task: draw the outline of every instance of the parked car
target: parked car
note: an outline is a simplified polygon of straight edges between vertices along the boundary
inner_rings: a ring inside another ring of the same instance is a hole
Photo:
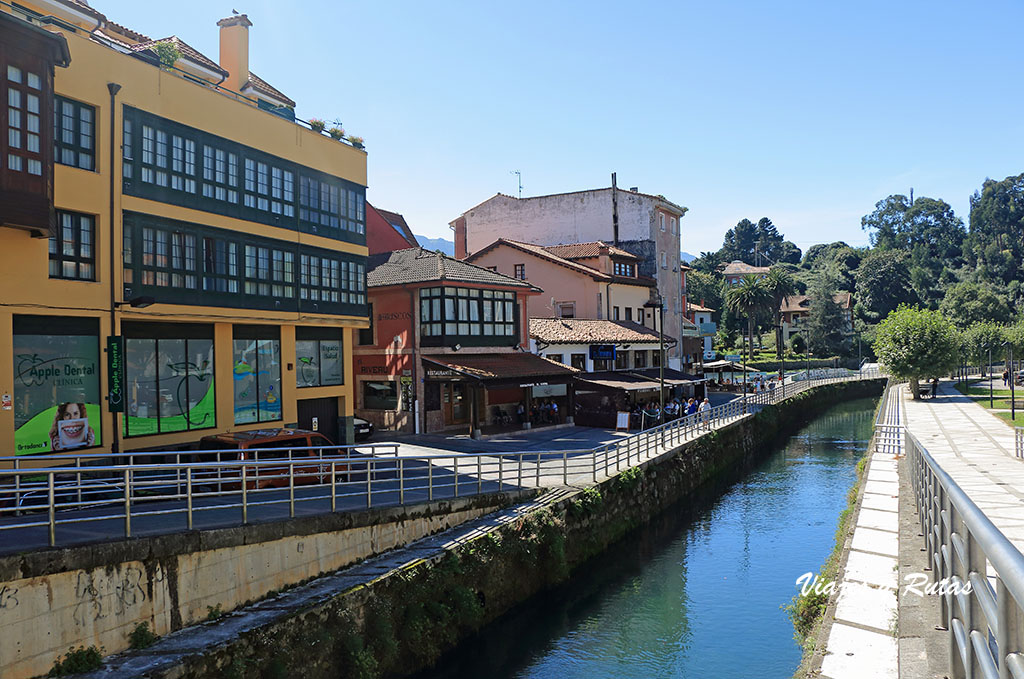
[[[365,440],[371,437],[374,432],[373,424],[366,420],[357,416],[353,418],[353,423],[354,435],[356,440]]]
[[[201,438],[195,459],[202,462],[246,460],[260,461],[328,456],[336,453],[322,448],[333,448],[334,444],[321,433],[298,429],[275,428],[209,435]],[[247,478],[251,476],[253,480],[246,483],[247,488],[289,487],[288,467],[260,466],[246,469]],[[305,485],[327,482],[330,472],[330,464],[314,464],[295,467],[295,485]],[[340,475],[348,473],[348,465],[335,463],[335,471]],[[229,476],[236,479],[241,475],[238,467],[228,471]],[[241,483],[229,482],[227,488],[240,487]],[[221,473],[217,481],[222,484],[225,473]]]

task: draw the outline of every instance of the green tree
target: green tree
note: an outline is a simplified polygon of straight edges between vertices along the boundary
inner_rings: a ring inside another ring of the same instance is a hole
[[[937,377],[949,373],[956,366],[959,344],[956,328],[939,312],[902,305],[890,314],[878,325],[874,347],[875,353],[884,367],[895,377],[909,380],[913,399],[919,399],[919,379]]]
[[[772,267],[767,276],[762,280],[772,299],[772,312],[774,324],[776,348],[776,359],[782,360],[784,345],[781,326],[781,305],[786,297],[795,294],[796,286],[793,277],[781,267]]]
[[[728,262],[736,260],[740,260],[752,265],[754,264],[754,246],[758,239],[757,226],[748,219],[742,219],[732,228],[727,231],[724,237],[723,246],[719,253],[721,261]]]
[[[980,276],[987,280],[997,280],[1007,284],[1022,278],[1024,263],[1024,174],[1007,177],[1000,181],[986,179],[980,192],[975,192],[970,201],[970,231],[964,246],[964,252],[969,264],[977,269]]]
[[[907,265],[907,254],[899,251],[874,249],[870,251],[862,260],[855,273],[855,290],[867,320],[876,321],[885,316],[902,304],[912,304],[917,302],[917,297],[911,286],[910,271]]]
[[[722,312],[723,295],[721,279],[711,274],[700,271],[692,271],[687,273],[687,295],[690,303],[698,303],[713,309],[717,312]]]
[[[834,278],[826,270],[817,276],[808,290],[809,306],[808,322],[806,331],[809,350],[820,356],[828,356],[844,352],[848,343],[848,331],[847,324],[843,311],[835,300],[837,286]]]
[[[742,314],[746,317],[748,328],[748,356],[752,356],[754,330],[759,316],[764,315],[770,308],[772,301],[771,295],[760,279],[753,275],[749,275],[744,277],[739,284],[728,289],[726,295],[726,307],[733,313],[738,315]]]
[[[960,347],[967,359],[974,362],[983,367],[983,375],[989,372],[987,368],[989,357],[994,361],[1001,359],[1004,351],[1004,343],[1007,339],[1005,329],[1002,325],[989,321],[978,321],[973,323],[960,333]]]
[[[939,309],[957,326],[963,328],[978,322],[989,321],[1004,323],[1008,321],[1011,315],[1009,307],[1004,299],[998,295],[987,285],[965,281],[952,286],[946,292]]]
[[[798,333],[791,336],[790,341],[790,345],[794,353],[798,354],[802,354],[806,352],[806,342],[801,334]]]

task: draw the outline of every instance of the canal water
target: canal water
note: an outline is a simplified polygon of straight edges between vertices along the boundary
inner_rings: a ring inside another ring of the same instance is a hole
[[[574,574],[572,583],[544,594],[495,622],[420,678],[639,679],[675,677],[729,679],[791,678],[802,657],[784,608],[796,592],[795,579],[807,571],[817,571],[833,547],[836,524],[871,434],[875,399],[862,399],[835,406],[798,432],[757,467],[728,487],[711,490],[685,508],[672,509]]]

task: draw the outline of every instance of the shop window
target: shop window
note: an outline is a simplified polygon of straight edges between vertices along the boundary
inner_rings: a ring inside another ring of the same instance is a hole
[[[594,371],[607,371],[611,369],[612,362],[608,359],[594,359]]]
[[[582,371],[586,371],[586,353],[572,353],[571,356],[571,367]]]
[[[281,398],[280,340],[276,328],[241,327],[235,327],[233,343],[234,405],[234,424],[277,421],[282,418]]]
[[[634,351],[634,368],[638,369],[647,368],[647,359],[648,351]]]
[[[125,324],[125,361],[126,409],[124,421],[124,436],[137,436],[212,428],[216,426],[213,341],[211,337],[154,337],[153,335],[174,334],[178,328],[169,324],[156,332],[145,326],[134,329]],[[197,334],[210,334],[209,328]]]
[[[615,370],[624,370],[629,368],[629,352],[625,351],[617,351],[615,361]]]
[[[13,319],[14,411],[14,451],[18,456],[101,446],[101,410],[98,326],[96,319],[15,315]]]
[[[398,383],[394,381],[363,381],[363,408],[369,410],[398,410]]]
[[[343,384],[343,347],[340,329],[301,328],[296,328],[296,383],[298,387],[326,386]]]
[[[61,211],[57,211],[57,232],[49,241],[49,277],[91,281],[96,280],[95,271],[95,220],[93,216]]]

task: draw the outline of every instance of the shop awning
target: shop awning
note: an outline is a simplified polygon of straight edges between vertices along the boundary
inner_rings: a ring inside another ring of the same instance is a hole
[[[692,375],[666,367],[664,370],[664,378],[665,384],[672,386],[678,386],[697,383],[706,381],[706,377],[702,376]],[[633,373],[653,381],[658,382],[660,378],[659,368],[649,368],[645,369],[632,371]]]
[[[585,385],[592,385],[600,387],[630,391],[660,390],[660,383],[636,374],[624,371],[604,371],[606,372],[585,373],[578,375],[577,379]]]
[[[754,369],[748,367],[744,367],[742,364],[726,360],[716,360],[718,361],[706,362],[703,365],[705,371],[737,371],[754,371]]]
[[[549,383],[560,384],[570,382],[580,371],[560,363],[555,362],[534,354],[522,352],[487,354],[449,354],[426,356],[422,357],[426,373],[426,379],[450,379],[467,378],[481,381],[488,385],[501,386],[505,385],[532,386]]]

